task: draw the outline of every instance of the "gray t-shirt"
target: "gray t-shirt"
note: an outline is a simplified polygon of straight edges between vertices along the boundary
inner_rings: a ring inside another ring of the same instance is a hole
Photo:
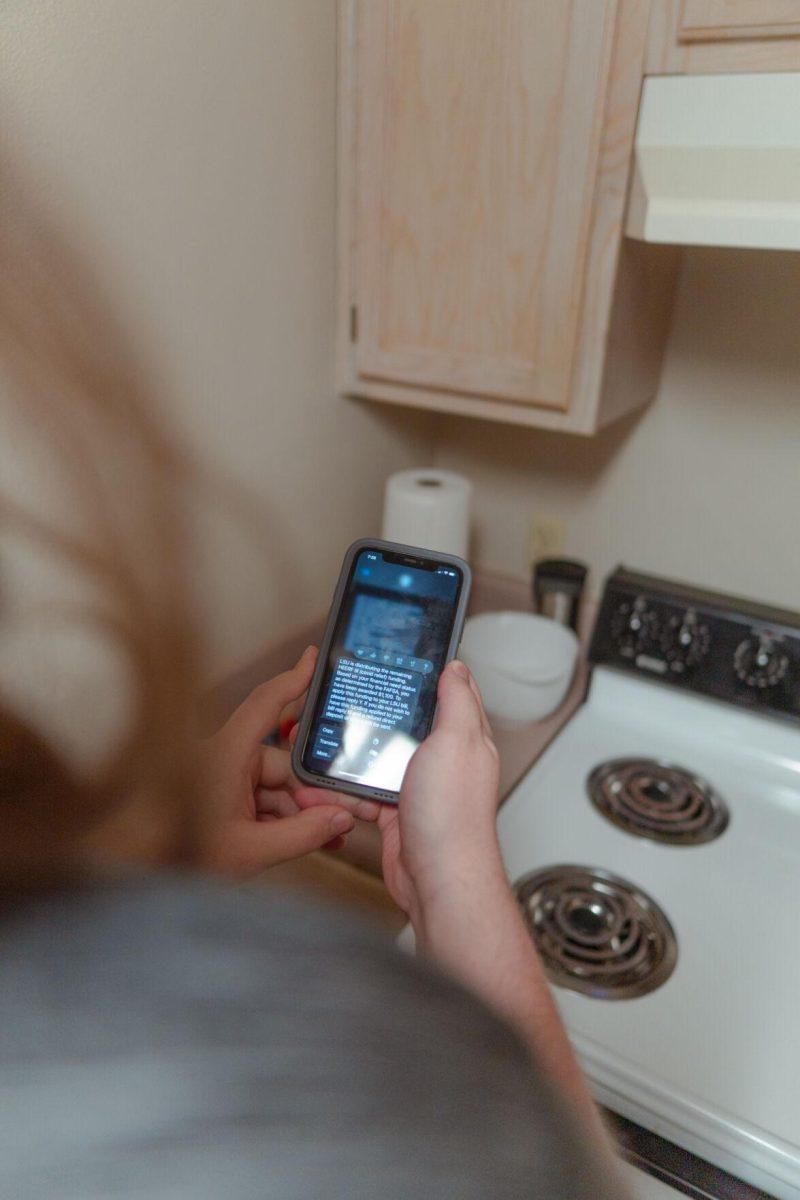
[[[604,1184],[566,1116],[513,1035],[473,998],[340,912],[309,907],[275,892],[261,895],[176,876],[99,883],[3,902],[0,935],[0,1197],[18,1200],[133,1200],[332,1200],[398,1200],[409,1197],[466,1200],[532,1197],[597,1200],[621,1195],[615,1184]]]

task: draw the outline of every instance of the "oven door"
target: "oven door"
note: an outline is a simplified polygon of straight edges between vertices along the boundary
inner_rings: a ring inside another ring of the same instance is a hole
[[[604,1116],[616,1141],[620,1154],[629,1167],[626,1171],[636,1200],[675,1200],[682,1195],[691,1197],[695,1200],[774,1200],[770,1196],[673,1143],[606,1109]]]

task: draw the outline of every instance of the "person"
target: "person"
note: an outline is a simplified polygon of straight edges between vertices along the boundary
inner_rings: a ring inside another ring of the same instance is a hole
[[[560,1023],[543,971],[507,884],[496,833],[498,758],[476,685],[463,663],[451,663],[440,678],[436,727],[411,760],[396,810],[304,787],[292,777],[288,751],[262,742],[287,711],[296,710],[310,682],[316,651],[310,646],[293,668],[258,687],[213,737],[198,745],[192,723],[201,651],[189,588],[186,494],[195,470],[155,417],[149,388],[77,262],[8,187],[0,198],[0,346],[5,391],[48,451],[63,491],[47,513],[7,488],[0,502],[8,563],[22,544],[70,576],[70,603],[57,606],[59,616],[89,624],[125,653],[126,706],[102,753],[80,754],[55,724],[69,706],[46,718],[17,679],[6,678],[0,710],[0,1057],[4,1094],[0,1138],[0,1195],[45,1198],[355,1198],[604,1200],[624,1195],[604,1129]],[[414,959],[347,915],[274,893],[256,894],[233,883],[346,836],[356,817],[379,822],[386,885],[413,925],[419,953]]]

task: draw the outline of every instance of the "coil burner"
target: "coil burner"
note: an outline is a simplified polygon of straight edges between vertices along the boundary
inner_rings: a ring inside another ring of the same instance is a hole
[[[557,865],[524,877],[515,887],[516,896],[552,983],[601,999],[636,998],[656,989],[668,979],[677,962],[677,941],[670,923],[656,903],[636,886],[603,870],[571,865]]]
[[[595,807],[611,822],[632,835],[674,845],[694,845],[711,841],[724,832],[729,820],[728,809],[721,798],[708,783],[681,767],[649,759],[625,758],[602,763],[593,770],[587,780],[588,794]]]

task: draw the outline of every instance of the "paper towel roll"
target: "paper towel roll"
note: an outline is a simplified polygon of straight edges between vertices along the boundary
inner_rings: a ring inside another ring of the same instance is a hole
[[[388,540],[432,550],[467,557],[468,549],[472,485],[469,480],[454,472],[432,469],[411,469],[398,472],[389,477],[386,484],[383,524],[383,537]]]

